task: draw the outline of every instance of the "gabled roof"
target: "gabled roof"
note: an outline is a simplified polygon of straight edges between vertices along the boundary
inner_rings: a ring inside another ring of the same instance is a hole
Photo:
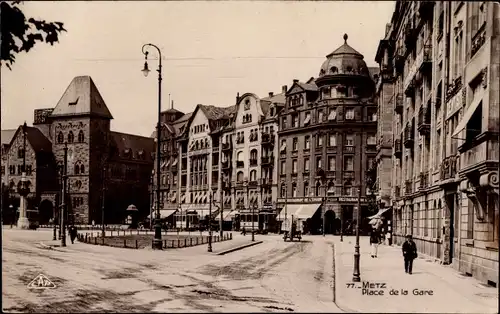
[[[1,130],[0,140],[2,145],[9,145],[17,130],[18,129],[8,129],[6,130]]]
[[[145,155],[145,161],[151,161],[152,159],[151,153],[154,152],[155,141],[151,138],[136,135],[117,132],[111,131],[110,135],[112,143],[109,143],[116,148],[121,155],[126,149],[130,149],[135,157],[135,153],[142,151]]]
[[[203,111],[206,116],[208,120],[214,121],[222,119],[228,119],[232,116],[231,115],[236,113],[236,107],[235,105],[227,107],[218,107],[211,105],[198,105],[202,111]]]
[[[26,138],[27,142],[31,145],[35,153],[44,152],[52,152],[52,145],[51,141],[47,138],[45,136],[38,128],[32,127],[26,127],[26,133],[27,137]],[[18,135],[22,136],[23,127],[21,124],[15,132],[10,141],[7,145],[11,146],[13,142]],[[3,130],[2,132],[2,138],[3,136]],[[2,143],[3,145],[3,138]]]
[[[298,86],[305,91],[318,91],[318,89],[317,85],[313,82],[309,83],[297,82],[295,81],[293,85],[288,90],[286,94],[288,95],[293,90],[294,86]],[[284,101],[283,103],[285,103]]]
[[[57,105],[52,112],[51,117],[81,115],[93,115],[109,119],[113,119],[113,118],[102,97],[90,76],[78,76],[73,79],[63,94]]]
[[[286,102],[286,97],[285,93],[282,93],[274,95],[271,97],[267,97],[260,99],[267,102],[272,103],[285,104]],[[262,101],[261,100],[261,105],[262,103]]]

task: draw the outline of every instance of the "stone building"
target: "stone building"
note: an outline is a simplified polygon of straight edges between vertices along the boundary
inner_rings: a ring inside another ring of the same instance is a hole
[[[69,222],[82,223],[101,222],[104,213],[105,223],[121,223],[125,217],[127,207],[132,204],[144,212],[149,209],[148,184],[152,167],[151,153],[153,149],[153,141],[149,138],[110,131],[110,120],[113,118],[90,76],[80,76],[74,78],[54,108],[35,110],[33,126],[26,129],[26,167],[31,185],[31,192],[29,196],[29,209],[34,210],[38,209],[39,223],[44,224],[58,212],[57,208],[60,203],[61,171],[64,161],[64,151],[67,146],[67,210]],[[16,186],[21,178],[18,169],[22,163],[24,133],[21,126],[13,135],[9,143],[4,146],[6,158],[2,154],[2,168],[6,170],[3,179],[7,187]],[[20,200],[16,189],[10,189],[10,202],[16,206]]]
[[[280,193],[278,197],[278,206],[282,208],[279,219],[287,219],[291,216],[308,219],[305,228],[313,233],[321,230],[324,216],[325,233],[332,233],[339,230],[343,221],[345,229],[352,226],[357,214],[357,201],[360,194],[362,218],[369,216],[367,209],[365,173],[376,156],[377,107],[373,100],[375,88],[372,74],[364,61],[362,55],[347,44],[347,35],[344,36],[345,43],[333,52],[327,55],[317,78],[311,78],[305,84],[295,80],[286,94],[286,104],[279,117],[279,161]]]
[[[405,234],[413,234],[419,252],[432,256],[447,264],[452,263],[456,269],[496,286],[498,275],[498,203],[492,200],[498,197],[498,101],[499,17],[498,4],[487,2],[430,2],[398,2],[389,27],[379,47],[388,56],[378,59],[381,69],[392,67],[395,78],[393,95],[388,102],[382,101],[379,106],[393,106],[395,114],[392,120],[393,134],[392,200],[394,223],[394,238],[396,244],[401,244]]]

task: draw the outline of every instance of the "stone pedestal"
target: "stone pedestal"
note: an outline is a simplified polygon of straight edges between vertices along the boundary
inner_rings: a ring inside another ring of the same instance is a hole
[[[20,197],[19,218],[17,223],[17,227],[20,229],[29,229],[29,221],[27,215],[27,196],[29,193],[29,188],[27,182],[26,174],[24,171],[22,174],[21,182],[21,186],[19,190]]]
[[[29,229],[29,221],[27,217],[27,201],[26,196],[20,196],[19,218],[17,222],[17,227],[20,229]]]

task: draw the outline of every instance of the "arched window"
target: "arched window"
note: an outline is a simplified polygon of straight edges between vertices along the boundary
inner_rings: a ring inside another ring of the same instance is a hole
[[[239,153],[238,151],[237,157],[237,161],[243,161],[243,159],[244,155],[242,151],[240,151]]]
[[[84,174],[85,169],[84,168],[83,164],[79,161],[77,161],[74,166],[74,174],[77,175]]]
[[[64,142],[64,136],[62,132],[59,132],[57,137],[57,141],[60,145],[61,144]]]
[[[241,171],[237,173],[237,182],[243,182],[243,180],[244,176],[242,171]]]
[[[283,198],[287,197],[286,184],[284,183],[282,183],[281,188],[281,197]]]
[[[78,136],[78,141],[79,143],[83,143],[84,141],[84,134],[82,130],[80,130]]]
[[[335,193],[335,189],[334,184],[333,182],[329,182],[328,187],[328,192],[329,194],[333,194]]]
[[[309,184],[308,182],[304,182],[304,196],[307,197],[309,196]]]
[[[294,182],[292,184],[292,197],[297,197],[297,184],[298,183]]]
[[[330,70],[331,72],[332,73],[337,73],[338,72],[338,68],[334,66],[333,67],[332,66]]]
[[[197,140],[195,143],[195,149],[198,150],[199,148],[199,143]]]
[[[256,170],[252,170],[250,173],[250,181],[256,181],[257,179],[257,172]]]
[[[254,150],[251,150],[250,155],[250,159],[253,160],[257,160],[257,157],[258,153],[256,149],[252,149]]]
[[[83,164],[81,164],[80,167],[80,174],[85,174],[85,168]]]
[[[318,182],[316,184],[315,192],[315,196],[320,196],[321,190],[320,192],[321,188],[321,184],[322,183]]]
[[[209,147],[208,140],[209,139],[205,138],[205,147],[208,148]]]
[[[74,141],[74,135],[72,131],[71,130],[68,134],[67,142],[69,143],[73,143]]]

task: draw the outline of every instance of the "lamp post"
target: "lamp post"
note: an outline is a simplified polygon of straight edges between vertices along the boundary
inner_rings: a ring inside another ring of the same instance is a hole
[[[105,184],[106,168],[106,164],[104,164],[102,170],[102,183],[103,187],[102,188],[102,205],[101,210],[102,218],[101,216],[102,232],[102,238],[106,237],[105,236],[105,223],[104,225],[105,217],[105,192],[106,188]]]
[[[20,204],[19,211],[20,215],[17,224],[20,229],[29,229],[29,221],[27,215],[27,197],[30,192],[30,188],[29,188],[26,176],[26,145],[27,129],[27,125],[25,121],[22,127],[23,135],[23,156],[22,175],[20,183],[22,183],[18,187],[18,192],[20,196]]]
[[[343,208],[341,205],[340,208],[341,223],[340,230],[340,241],[343,242]]]
[[[255,233],[254,228],[255,216],[255,212],[256,204],[254,203],[252,207],[252,237],[251,241],[255,241]]]
[[[209,206],[208,225],[209,231],[208,248],[208,252],[212,252],[212,235],[211,220],[212,210],[213,193],[213,189],[210,189],[209,196]]]
[[[61,218],[61,246],[64,247],[66,246],[66,242],[65,219],[66,212],[65,208],[67,204],[66,195],[67,172],[67,165],[68,151],[67,142],[65,142],[64,145],[64,162],[62,172],[62,181],[61,204],[61,208],[60,212]]]
[[[356,223],[356,240],[354,257],[353,282],[360,282],[360,254],[359,235],[359,231],[361,216],[361,186],[362,178],[361,180],[362,170],[362,157],[360,154],[359,159],[359,173],[358,196],[357,206]]]
[[[15,212],[13,208],[13,207],[12,203],[11,205],[9,205],[10,212],[12,216],[11,223],[11,228],[12,230],[14,220],[16,215],[15,216]]]
[[[156,46],[150,43],[143,45],[142,49],[145,59],[144,67],[142,71],[145,76],[149,75],[150,70],[149,70],[147,61],[148,51],[144,49],[149,46],[157,49],[159,55],[158,78],[158,113],[157,130],[156,165],[156,177],[157,181],[156,200],[156,211],[155,228],[155,232],[153,244],[153,248],[161,250],[162,248],[161,230],[160,215],[160,151],[161,147],[160,143],[161,129],[161,92],[162,70],[162,57],[160,49]]]
[[[182,231],[182,225],[183,221],[182,208],[180,202],[178,206],[180,213],[180,231]]]

